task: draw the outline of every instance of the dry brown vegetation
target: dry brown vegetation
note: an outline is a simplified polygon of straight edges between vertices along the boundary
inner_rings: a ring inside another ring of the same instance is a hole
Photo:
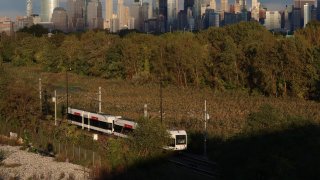
[[[296,98],[282,98],[265,97],[261,95],[251,95],[250,97],[246,91],[242,91],[233,92],[229,91],[223,92],[215,92],[211,89],[190,88],[182,88],[170,85],[166,85],[163,90],[164,122],[171,128],[185,128],[190,131],[203,131],[203,125],[202,121],[203,117],[204,100],[206,99],[208,103],[208,111],[210,115],[208,129],[210,136],[228,137],[232,136],[241,131],[250,112],[258,111],[259,107],[264,104],[268,104],[283,112],[288,115],[305,117],[318,122],[320,121],[319,103]],[[70,106],[93,111],[98,111],[98,87],[102,86],[102,111],[110,114],[119,115],[133,119],[137,119],[143,116],[143,108],[144,104],[148,104],[148,109],[149,115],[153,118],[159,118],[159,107],[160,102],[159,97],[159,84],[141,84],[137,82],[118,80],[108,80],[68,73],[69,80]],[[42,77],[43,89],[47,91],[48,97],[53,96],[54,89],[57,89],[60,103],[59,106],[59,112],[61,112],[61,104],[65,105],[66,94],[65,90],[66,82],[66,73],[45,73],[36,67],[13,67],[6,67],[16,80],[24,81],[30,84],[34,84],[34,91],[37,91],[38,85],[38,78]],[[52,108],[53,103],[49,97],[48,102]]]

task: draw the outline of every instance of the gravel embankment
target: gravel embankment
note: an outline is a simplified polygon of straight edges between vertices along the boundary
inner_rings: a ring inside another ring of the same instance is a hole
[[[85,169],[81,166],[69,163],[61,162],[57,162],[52,158],[48,157],[44,157],[40,155],[28,152],[20,149],[20,147],[4,146],[0,145],[0,150],[5,151],[6,153],[5,159],[0,165],[0,178],[7,179],[11,179],[15,178],[22,179],[50,179],[54,180],[59,179],[88,179],[89,174],[88,173],[88,169]]]

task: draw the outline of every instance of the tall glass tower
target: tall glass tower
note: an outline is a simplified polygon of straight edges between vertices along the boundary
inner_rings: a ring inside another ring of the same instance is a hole
[[[30,17],[32,14],[33,9],[32,4],[32,0],[27,0],[26,3],[26,13],[27,17]]]
[[[113,14],[113,1],[111,0],[107,1],[109,0],[106,0],[105,3],[105,24],[104,28],[110,29],[111,27],[111,21]]]
[[[41,21],[44,22],[50,22],[52,17],[53,10],[57,7],[59,6],[59,0],[41,0],[41,15],[40,13]]]
[[[167,20],[168,30],[170,31],[171,28],[173,28],[175,19],[176,19],[177,10],[176,9],[176,1],[174,0],[168,0],[167,3]]]
[[[229,12],[229,9],[228,0],[221,0],[221,6],[220,10],[225,12]]]

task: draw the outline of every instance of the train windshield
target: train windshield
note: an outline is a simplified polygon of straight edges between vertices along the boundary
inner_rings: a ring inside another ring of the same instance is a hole
[[[176,144],[179,145],[186,144],[186,135],[176,135]]]

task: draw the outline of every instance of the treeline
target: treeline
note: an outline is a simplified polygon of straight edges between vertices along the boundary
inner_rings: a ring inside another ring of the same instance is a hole
[[[272,34],[256,22],[248,22],[219,28],[212,28],[197,33],[183,32],[168,33],[158,36],[147,34],[132,33],[122,36],[114,35],[101,31],[97,32],[91,31],[83,33],[66,35],[62,34],[55,34],[50,38],[46,36],[39,37],[31,31],[25,30],[12,37],[1,36],[0,51],[0,61],[13,63],[18,66],[28,66],[36,64],[40,64],[45,70],[53,72],[60,72],[70,68],[75,73],[112,79],[123,79],[132,80],[143,83],[148,82],[157,82],[161,79],[170,83],[185,87],[189,86],[204,87],[208,86],[215,90],[221,91],[231,89],[237,89],[246,90],[250,93],[259,93],[269,96],[291,96],[312,99],[319,99],[320,93],[320,25],[317,21],[310,23],[307,28],[295,32],[294,36],[288,38]]]

